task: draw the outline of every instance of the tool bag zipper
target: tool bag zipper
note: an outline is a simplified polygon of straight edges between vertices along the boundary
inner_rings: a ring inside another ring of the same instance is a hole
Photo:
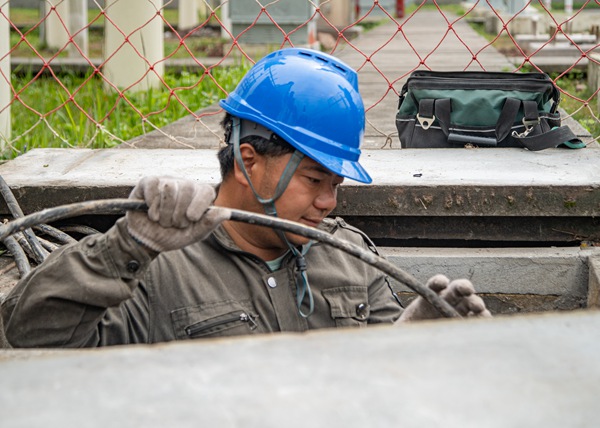
[[[561,101],[560,92],[546,73],[521,73],[499,72],[445,72],[420,70],[410,75],[400,94],[401,99],[405,96],[409,88],[414,89],[463,89],[467,90],[476,89],[505,89],[545,93],[549,100],[553,102],[550,112],[554,113]],[[468,75],[472,79],[463,79]]]

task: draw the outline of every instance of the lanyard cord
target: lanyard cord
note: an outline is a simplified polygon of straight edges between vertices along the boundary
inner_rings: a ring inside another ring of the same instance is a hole
[[[288,243],[288,245],[296,257],[296,266],[297,268],[295,280],[296,286],[296,301],[299,313],[302,317],[307,318],[314,312],[314,301],[312,292],[306,271],[306,261],[304,256],[308,251],[314,242],[315,241],[311,241],[306,245],[304,246],[302,252],[299,251]],[[304,313],[301,308],[302,304],[308,296],[308,303],[309,309],[307,313]]]
[[[240,119],[236,117],[232,117],[232,133],[231,137],[233,145],[234,157],[239,166],[256,198],[263,207],[266,214],[272,216],[277,217],[275,202],[283,193],[287,187],[294,173],[305,155],[296,149],[288,162],[277,185],[273,196],[267,199],[260,196],[255,189],[244,165],[240,150],[240,132],[241,124]],[[307,318],[314,312],[314,301],[306,271],[306,264],[305,255],[312,245],[313,241],[305,245],[302,252],[292,245],[281,230],[275,230],[282,241],[286,243],[295,258],[296,264],[295,285],[296,283],[296,302],[299,313],[302,317]],[[301,308],[302,304],[307,297],[308,299],[309,312],[304,313]]]

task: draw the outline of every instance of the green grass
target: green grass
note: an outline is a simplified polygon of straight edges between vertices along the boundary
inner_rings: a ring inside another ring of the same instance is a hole
[[[10,12],[10,20],[17,25],[23,25],[32,26],[40,20],[40,14],[38,9],[22,8],[10,7],[9,14]]]
[[[126,99],[121,98],[114,92],[106,96],[102,79],[97,76],[82,77],[73,75],[59,76],[64,89],[52,78],[33,78],[33,76],[12,76],[15,90],[20,91],[19,100],[12,103],[11,110],[12,135],[15,140],[5,152],[0,154],[0,159],[10,159],[33,148],[87,147],[94,148],[112,147],[152,129],[148,124],[144,130],[145,119],[157,127],[161,127],[200,109],[213,104],[227,95],[207,75],[187,72],[176,75],[166,75],[165,80],[168,87],[142,92],[124,94]],[[225,92],[232,91],[251,65],[242,63],[233,67],[212,69],[211,74]]]
[[[600,8],[600,4],[592,0],[588,2],[584,1],[573,1],[573,10],[576,11],[584,7],[587,9],[596,9]],[[562,0],[558,1],[551,1],[551,11],[564,11],[564,6],[565,2]]]
[[[416,2],[409,5],[405,7],[405,17],[410,15],[418,9],[421,10],[434,10],[439,9],[446,13],[452,13],[456,15],[461,16],[465,13],[465,9],[458,3],[454,4],[440,4],[436,5],[432,0],[424,0],[422,1],[416,0]]]
[[[573,118],[576,120],[595,138],[600,137],[600,122],[595,118],[600,117],[597,100],[598,94],[589,104],[589,108],[582,108],[582,102],[579,100],[587,100],[593,95],[593,90],[589,86],[585,75],[581,72],[574,72],[562,77],[556,81],[557,86],[572,96],[562,94],[560,106],[569,114],[573,114]],[[556,79],[557,75],[551,75],[552,78]]]

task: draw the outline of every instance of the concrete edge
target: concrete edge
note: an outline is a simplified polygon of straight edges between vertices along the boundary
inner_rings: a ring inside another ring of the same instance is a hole
[[[589,275],[587,303],[588,308],[600,308],[600,255],[595,254],[592,256],[588,257]]]
[[[467,278],[473,282],[478,292],[484,294],[501,294],[549,296],[569,296],[582,300],[589,299],[590,291],[596,303],[600,305],[600,248],[558,247],[508,248],[404,248],[382,247],[379,251],[396,266],[408,272],[422,282],[434,275],[440,273],[447,275],[450,279]],[[391,281],[395,292],[410,292],[411,290],[395,281]]]

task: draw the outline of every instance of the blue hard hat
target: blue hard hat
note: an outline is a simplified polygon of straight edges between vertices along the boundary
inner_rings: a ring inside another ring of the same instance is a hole
[[[226,99],[220,101],[220,106],[231,115],[258,123],[279,135],[298,150],[336,174],[365,183],[369,183],[373,180],[359,162],[361,144],[363,140],[365,124],[365,114],[363,102],[358,90],[358,76],[353,69],[335,57],[312,49],[288,48],[273,52],[256,63]]]

